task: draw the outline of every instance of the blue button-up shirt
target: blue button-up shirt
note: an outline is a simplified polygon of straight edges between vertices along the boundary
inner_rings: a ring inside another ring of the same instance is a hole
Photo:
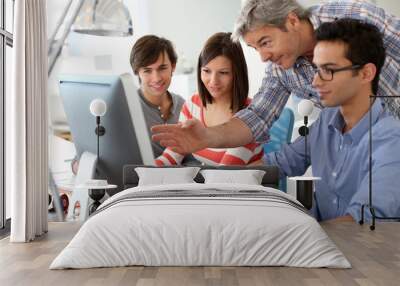
[[[313,212],[318,220],[326,220],[341,216],[351,215],[357,222],[360,218],[361,205],[368,203],[369,177],[369,112],[351,130],[343,134],[342,131],[345,124],[339,108],[325,108],[321,113],[319,118],[310,127],[310,133],[307,139],[307,155],[314,176],[321,177],[321,181],[315,181],[315,188]],[[384,109],[381,101],[377,99],[372,108],[372,177],[373,203],[377,216],[400,216],[400,157],[400,122],[387,113]],[[280,152],[267,154],[264,158],[266,164],[279,166],[282,176],[296,176],[304,174],[309,164],[305,164],[305,142],[304,137],[300,137],[294,143],[284,146]],[[369,211],[365,211],[366,219],[370,218]]]
[[[235,116],[242,120],[251,129],[253,137],[258,142],[262,142],[268,140],[268,132],[274,121],[278,118],[288,99],[291,94],[302,98],[309,99],[315,102],[319,106],[319,98],[318,94],[311,84],[314,76],[314,70],[311,64],[307,59],[299,57],[292,68],[285,70],[271,62],[267,63],[266,68],[266,73],[261,86],[257,94],[255,95],[251,105],[246,108],[238,112]],[[366,1],[354,0],[343,0],[339,1],[330,1],[317,6],[312,7],[310,11],[311,15],[309,19],[315,30],[324,22],[330,22],[340,18],[346,17],[365,21],[376,26],[383,35],[383,40],[386,51],[386,59],[380,75],[380,81],[377,95],[399,95],[400,87],[400,75],[398,71],[400,70],[400,38],[399,34],[400,26],[400,19],[388,13],[384,10]],[[396,98],[391,99],[385,99],[386,108],[393,114],[400,118],[400,100]]]

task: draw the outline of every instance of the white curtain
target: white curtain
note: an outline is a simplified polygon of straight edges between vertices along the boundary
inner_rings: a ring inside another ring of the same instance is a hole
[[[47,43],[46,0],[15,0],[13,61],[12,92],[11,97],[7,99],[6,122],[7,126],[6,135],[6,160],[7,168],[6,179],[10,181],[7,185],[11,190],[11,231],[10,242],[27,242],[32,240],[46,232],[48,227],[47,215],[48,171],[48,141],[47,130],[48,126],[47,111]]]

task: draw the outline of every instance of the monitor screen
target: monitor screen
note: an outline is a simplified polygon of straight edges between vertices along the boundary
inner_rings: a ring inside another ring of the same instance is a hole
[[[106,102],[107,108],[105,115],[101,117],[101,124],[105,129],[105,134],[99,139],[99,157],[97,165],[96,178],[107,179],[109,184],[115,184],[119,187],[115,190],[111,191],[111,195],[122,190],[122,172],[124,164],[141,164],[154,165],[154,157],[150,139],[137,93],[137,89],[133,83],[133,78],[128,73],[120,76],[87,76],[77,75],[71,76],[65,75],[60,77],[59,84],[60,92],[72,137],[79,157],[85,150],[97,155],[96,119],[89,110],[90,103],[95,99],[101,99]]]

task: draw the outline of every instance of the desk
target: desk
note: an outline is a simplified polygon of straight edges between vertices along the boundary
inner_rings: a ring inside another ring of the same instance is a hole
[[[353,269],[314,269],[279,267],[144,267],[140,266],[134,267],[106,268],[83,270],[64,270],[50,271],[48,267],[52,261],[67,244],[79,229],[80,222],[72,223],[49,223],[49,233],[31,243],[19,244],[8,244],[9,238],[0,241],[0,285],[90,285],[192,285],[239,285],[243,286],[288,285],[377,285],[391,286],[399,286],[400,261],[400,223],[378,222],[375,231],[370,231],[368,224],[361,226],[351,222],[331,223],[322,223],[322,226],[352,264]]]

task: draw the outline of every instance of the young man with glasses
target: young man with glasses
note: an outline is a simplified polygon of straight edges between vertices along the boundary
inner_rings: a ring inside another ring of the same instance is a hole
[[[361,205],[368,203],[369,171],[369,111],[372,103],[372,166],[374,191],[374,205],[377,216],[388,217],[396,217],[400,215],[400,191],[395,183],[400,175],[400,153],[397,148],[400,144],[400,122],[392,117],[383,106],[383,102],[378,98],[374,100],[369,97],[377,93],[380,73],[385,60],[385,50],[381,35],[375,26],[355,20],[342,19],[335,22],[322,24],[316,32],[316,45],[314,51],[313,65],[315,72],[312,84],[320,95],[320,101],[325,108],[321,111],[320,117],[311,125],[308,137],[307,152],[305,154],[305,139],[301,137],[291,144],[284,146],[280,152],[268,154],[264,158],[266,164],[279,166],[282,176],[293,176],[302,175],[311,164],[313,175],[322,178],[315,183],[314,205],[312,210],[317,219],[322,220],[334,219],[359,221]]]
[[[268,140],[268,131],[283,109],[290,95],[311,100],[320,106],[318,91],[311,85],[314,75],[312,63],[313,51],[315,44],[315,30],[323,23],[346,17],[365,21],[374,25],[382,32],[387,55],[380,79],[381,83],[377,91],[377,95],[398,95],[400,90],[400,78],[397,73],[400,68],[400,37],[398,32],[400,28],[400,19],[373,4],[363,0],[346,0],[325,2],[306,10],[295,0],[247,0],[244,5],[237,21],[233,35],[236,39],[243,38],[247,45],[254,48],[260,55],[262,61],[267,62],[264,79],[260,88],[249,107],[240,111],[230,120],[222,125],[206,128],[198,121],[190,120],[182,125],[170,125],[158,126],[152,129],[155,134],[153,139],[172,148],[180,153],[191,153],[207,147],[220,148],[242,146],[254,140],[261,142]],[[400,112],[400,101],[396,99],[386,99],[384,108],[399,117]]]

